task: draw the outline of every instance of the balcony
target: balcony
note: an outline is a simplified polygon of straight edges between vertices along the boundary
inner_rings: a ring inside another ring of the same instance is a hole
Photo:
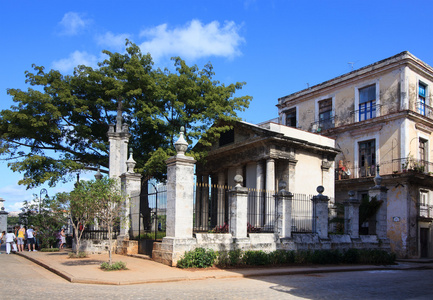
[[[316,122],[314,122],[311,124],[312,132],[316,133],[320,133],[331,128],[334,128],[335,124],[335,117],[331,117],[327,119],[323,119]]]
[[[433,176],[433,163],[424,160],[416,159],[410,157],[408,158],[402,158],[394,159],[388,162],[380,163],[380,175],[388,175],[401,173],[424,174]],[[351,179],[367,177],[372,177],[376,176],[376,165],[369,165],[361,167],[356,166],[348,164],[340,163],[336,169],[336,180]]]
[[[424,103],[425,102],[418,101],[416,104],[416,112],[418,112],[420,114],[429,118],[433,118],[433,107],[430,106]]]
[[[419,207],[419,217],[422,218],[429,219],[433,219],[433,206],[431,205],[420,204]]]

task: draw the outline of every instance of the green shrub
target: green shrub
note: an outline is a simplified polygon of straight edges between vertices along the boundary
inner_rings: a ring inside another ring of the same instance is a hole
[[[314,264],[339,264],[342,260],[340,252],[337,250],[316,250],[312,253],[311,258],[311,262]]]
[[[342,261],[343,263],[352,264],[357,264],[359,261],[360,257],[360,253],[358,249],[354,249],[353,248],[346,250],[342,255]]]
[[[217,257],[216,252],[211,249],[207,250],[203,248],[197,248],[192,251],[185,252],[184,256],[177,262],[177,266],[181,268],[205,268],[213,266]]]
[[[274,265],[289,264],[293,264],[295,260],[295,255],[294,251],[277,250],[270,253],[269,254],[270,263]]]
[[[297,264],[310,264],[312,260],[311,257],[311,251],[305,250],[295,251],[294,263]]]
[[[266,253],[265,252],[260,250],[261,251],[246,251],[242,257],[242,260],[244,264],[249,265],[266,265],[270,264],[270,256]]]
[[[126,265],[127,264],[121,261],[119,261],[111,264],[111,265],[107,262],[102,263],[100,267],[104,270],[107,271],[125,270],[127,270]]]
[[[238,249],[234,250],[229,251],[228,256],[229,254],[229,259],[230,263],[232,266],[241,264],[242,262],[242,257],[243,253],[242,250]]]
[[[59,248],[43,248],[39,251],[44,252],[59,252]]]
[[[361,251],[360,249],[360,254],[359,263],[362,264],[371,264],[384,265],[393,264],[395,261],[395,257],[396,259],[395,253],[388,253],[387,251],[376,249],[362,249]]]

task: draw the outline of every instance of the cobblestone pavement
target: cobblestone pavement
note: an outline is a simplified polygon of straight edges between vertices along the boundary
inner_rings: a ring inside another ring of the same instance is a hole
[[[33,298],[56,299],[159,299],[302,299],[433,299],[433,270],[393,270],[316,274],[227,279],[211,279],[203,280],[121,286],[78,284],[70,283],[56,275],[22,257],[15,255],[0,254],[0,285],[1,299],[26,299]]]

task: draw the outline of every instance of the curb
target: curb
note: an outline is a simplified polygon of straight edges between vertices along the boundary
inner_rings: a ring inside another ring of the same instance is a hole
[[[131,285],[138,284],[161,283],[171,282],[190,281],[210,279],[246,278],[265,276],[302,275],[308,274],[323,273],[351,272],[354,271],[370,271],[393,270],[410,270],[433,269],[433,266],[413,266],[409,267],[401,266],[361,266],[337,267],[333,268],[331,267],[296,269],[298,270],[285,270],[267,269],[253,270],[246,274],[239,274],[206,275],[199,277],[177,277],[153,279],[148,280],[130,281],[116,281],[102,280],[87,278],[77,278],[66,272],[59,270],[52,266],[33,257],[20,253],[15,253],[43,267],[48,270],[72,283],[111,285]]]

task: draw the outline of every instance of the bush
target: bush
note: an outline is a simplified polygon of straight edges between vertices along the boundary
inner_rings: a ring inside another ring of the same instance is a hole
[[[185,252],[184,256],[177,262],[177,266],[181,268],[205,268],[213,266],[217,257],[217,253],[211,249],[207,250],[203,248],[197,248],[192,251]]]
[[[266,253],[260,250],[261,251],[246,251],[243,256],[242,259],[243,263],[247,265],[266,265],[270,264],[270,256]]]
[[[314,264],[337,264],[341,263],[342,259],[342,257],[341,253],[337,250],[316,250],[312,253],[311,258],[311,262]]]
[[[355,264],[359,262],[360,253],[358,249],[351,249],[353,248],[349,249],[342,254],[342,262],[344,263],[351,264]]]
[[[101,264],[101,269],[105,270],[106,271],[126,270],[127,270],[126,265],[127,264],[121,261],[117,261],[119,262],[115,262],[110,265],[108,262],[105,262]]]

